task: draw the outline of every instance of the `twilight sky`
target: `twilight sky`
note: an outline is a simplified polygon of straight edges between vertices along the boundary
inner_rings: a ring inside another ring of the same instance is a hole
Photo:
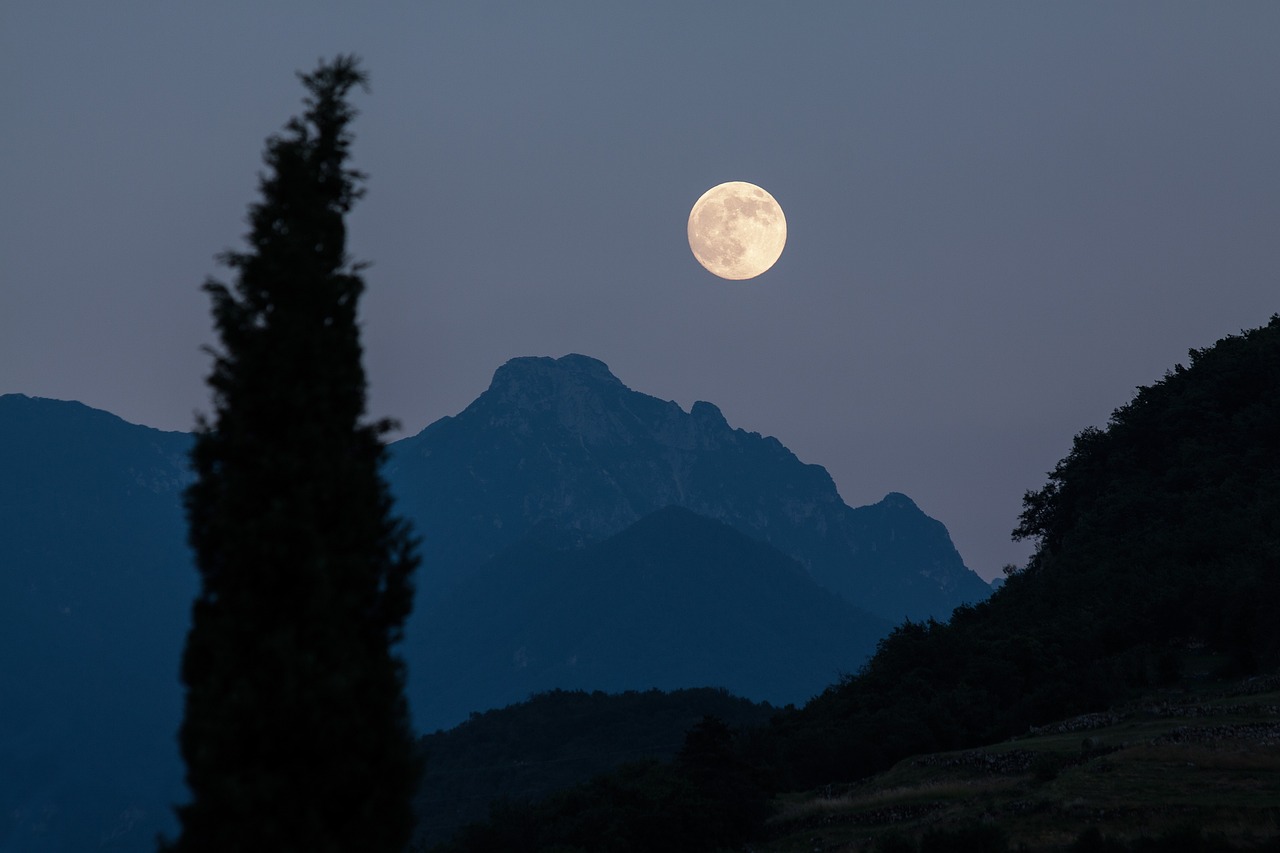
[[[302,108],[297,72],[342,52],[362,56],[373,90],[356,94],[355,166],[369,172],[368,194],[350,218],[352,255],[372,261],[362,315],[372,415],[398,417],[408,434],[465,407],[509,357],[577,352],[600,358],[630,387],[688,407],[699,398],[717,403],[733,426],[775,436],[805,461],[824,465],[854,507],[899,490],[946,524],[969,567],[989,578],[1030,550],[1008,540],[1026,488],[1039,488],[1078,430],[1096,424],[1197,347],[1265,322],[1280,304],[1280,2],[869,3],[690,2],[600,3],[78,2],[8,0],[0,17],[0,392],[80,400],[138,423],[184,431],[207,405],[205,344],[214,342],[202,280],[225,275],[213,255],[240,244],[266,137]],[[774,194],[788,216],[788,246],[774,269],[746,283],[715,279],[692,258],[684,234],[689,208],[707,188],[727,180],[752,181]]]

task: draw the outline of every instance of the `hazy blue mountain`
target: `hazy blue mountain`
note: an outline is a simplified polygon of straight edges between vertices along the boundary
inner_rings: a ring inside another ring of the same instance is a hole
[[[776,439],[730,427],[715,405],[698,401],[687,414],[679,405],[628,389],[601,361],[580,355],[558,358],[515,358],[497,370],[489,388],[459,415],[440,419],[415,436],[395,443],[387,472],[401,509],[421,532],[431,582],[447,585],[536,529],[542,537],[566,545],[600,541],[664,506],[677,505],[722,522],[797,559],[817,581],[857,606],[897,622],[905,616],[947,618],[957,604],[985,599],[991,588],[964,565],[942,524],[923,514],[907,497],[893,493],[874,506],[851,509],[842,501],[829,474],[821,466],[802,463]]]
[[[186,541],[180,494],[187,481],[188,435],[140,427],[77,403],[0,395],[0,850],[132,850],[151,842],[157,829],[172,827],[170,805],[183,796],[175,733],[182,709],[177,666],[197,583]]]
[[[415,720],[428,730],[553,687],[621,690],[723,685],[772,702],[802,701],[843,670],[856,668],[886,625],[854,610],[849,601],[888,616],[947,614],[955,600],[980,598],[943,528],[899,494],[857,511],[844,506],[822,467],[802,464],[776,440],[730,428],[714,405],[698,403],[691,412],[628,389],[594,359],[569,355],[561,359],[517,359],[497,371],[492,387],[463,412],[393,446],[387,470],[399,507],[425,537],[418,606],[408,626],[406,648]],[[170,807],[184,798],[176,738],[183,703],[177,668],[198,583],[187,546],[181,492],[188,482],[189,435],[140,427],[77,403],[0,395],[0,850],[150,850],[156,831],[174,827]],[[660,511],[671,504],[725,522],[739,534],[686,512]],[[815,586],[815,580],[849,600],[838,599]]]
[[[718,522],[674,506],[651,514],[604,541],[581,549],[559,550],[529,539],[512,546],[463,580],[449,593],[424,598],[411,660],[418,673],[410,699],[419,718],[457,723],[473,709],[504,706],[550,688],[616,691],[654,688],[721,687],[746,698],[775,704],[802,703],[861,664],[892,625],[852,607],[846,600],[818,586],[795,560]]]

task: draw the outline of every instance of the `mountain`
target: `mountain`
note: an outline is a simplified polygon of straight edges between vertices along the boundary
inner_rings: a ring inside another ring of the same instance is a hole
[[[687,414],[678,405],[629,389],[600,361],[580,354],[557,358],[516,358],[497,369],[489,388],[457,416],[442,419],[394,445],[386,473],[400,507],[422,536],[432,582],[447,586],[530,533],[565,546],[598,542],[662,507],[674,505],[717,520],[798,560],[817,582],[861,608],[890,620],[948,617],[956,605],[985,599],[991,588],[964,565],[942,524],[923,514],[907,497],[894,493],[875,506],[852,509],[842,501],[829,474],[821,466],[802,463],[775,438],[731,427],[712,403],[696,402]]]
[[[864,598],[895,621],[904,614],[947,613],[969,578],[944,529],[899,494],[857,511],[844,506],[822,467],[802,464],[776,440],[730,428],[714,405],[698,402],[690,412],[628,389],[594,359],[571,355],[561,359],[518,359],[499,369],[492,387],[464,411],[392,446],[387,471],[401,512],[425,535],[418,601],[405,644],[416,723],[427,731],[554,686],[617,690],[724,685],[778,703],[801,702],[842,672],[856,669],[888,625],[850,605]],[[183,703],[177,671],[197,585],[182,506],[191,436],[137,426],[82,404],[11,395],[0,396],[0,816],[0,850],[149,850],[156,832],[173,830],[171,807],[185,798],[175,738]],[[526,665],[512,668],[520,649]]]
[[[511,547],[442,595],[425,597],[417,624],[421,635],[409,649],[411,670],[421,674],[411,687],[410,703],[419,719],[456,722],[477,708],[499,707],[552,688],[616,691],[655,688],[721,687],[746,698],[780,704],[803,702],[860,665],[891,626],[817,585],[798,563],[770,546],[683,508],[670,507],[654,512],[610,538],[581,549],[559,550],[529,539]]]
[[[1279,315],[1263,326],[1190,352],[1190,366],[1178,365],[1114,412],[1105,428],[1084,428],[1041,490],[1027,493],[1017,535],[1037,541],[1028,566],[1010,576],[987,602],[957,610],[948,624],[899,625],[859,676],[830,689],[803,710],[790,756],[796,787],[809,787],[880,770],[908,755],[969,746],[1006,737],[1056,718],[1104,709],[1143,691],[1186,685],[1192,673],[1240,677],[1280,667],[1280,373],[1280,322]]]
[[[0,850],[123,850],[171,826],[170,805],[184,795],[175,738],[182,700],[177,668],[196,582],[186,541],[180,493],[189,479],[186,458],[191,436],[141,427],[77,403],[0,395],[0,680]]]
[[[608,827],[608,849],[657,849],[647,839],[711,838],[700,849],[829,849],[853,845],[882,850],[1276,850],[1275,804],[1280,800],[1277,710],[1280,684],[1280,368],[1280,314],[1267,324],[1197,351],[1113,413],[1105,429],[1085,428],[1040,490],[1026,493],[1017,536],[1036,540],[1035,553],[987,601],[955,609],[949,622],[906,622],[891,631],[859,674],[833,685],[801,709],[777,714],[768,725],[727,741],[716,757],[725,777],[770,785],[776,812],[750,839],[733,839],[711,805],[738,802],[741,786],[703,784],[697,814],[670,793],[688,773],[688,762],[616,772],[527,808],[510,807],[456,837],[449,851],[586,849]]]

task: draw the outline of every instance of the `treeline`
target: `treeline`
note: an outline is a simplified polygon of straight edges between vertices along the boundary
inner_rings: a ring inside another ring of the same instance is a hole
[[[1190,366],[1178,366],[1114,413],[1105,429],[1085,429],[1039,491],[1027,492],[1016,536],[1037,542],[1032,559],[983,604],[957,609],[948,623],[908,621],[885,638],[864,670],[831,687],[799,711],[775,716],[769,726],[733,733],[719,729],[716,784],[698,787],[688,761],[635,766],[525,809],[509,808],[459,836],[449,850],[705,850],[730,847],[763,823],[768,800],[754,791],[803,790],[871,775],[910,755],[972,746],[1006,737],[1055,718],[1107,707],[1143,689],[1180,680],[1188,646],[1201,647],[1220,656],[1222,676],[1245,674],[1280,663],[1280,324],[1279,315],[1265,326],[1190,352]],[[1082,837],[1079,849],[1125,849]],[[741,810],[715,796],[733,790]]]
[[[675,759],[669,762],[651,760],[627,764],[613,773],[596,777],[588,783],[555,794],[542,801],[526,805],[502,803],[495,806],[487,822],[469,825],[450,843],[438,849],[441,853],[462,853],[466,851],[553,851],[569,853],[669,851],[675,853],[730,849],[757,834],[763,825],[770,793],[756,769],[748,765],[738,753],[733,733],[724,722],[709,716],[689,730]]]
[[[765,726],[779,710],[766,703],[755,703],[719,689],[703,688],[671,691],[629,691],[620,694],[556,690],[532,696],[529,701],[473,715],[458,727],[422,737],[418,744],[426,769],[415,803],[418,820],[415,838],[421,846],[445,841],[464,825],[487,818],[492,800],[502,801],[508,814],[626,764],[642,763],[630,771],[633,786],[651,777],[683,748],[686,734],[708,716],[740,729]]]
[[[1137,690],[1178,680],[1189,643],[1226,655],[1221,675],[1244,675],[1280,659],[1280,317],[1274,316],[1268,325],[1190,352],[1190,367],[1178,366],[1112,414],[1106,429],[1084,429],[1041,490],[1027,493],[1015,537],[1035,539],[1035,554],[986,603],[957,609],[948,623],[907,623],[894,630],[861,673],[829,689],[780,727],[771,759],[782,787],[801,788],[876,772],[910,754],[952,749],[1006,737],[1053,718],[1108,706]]]

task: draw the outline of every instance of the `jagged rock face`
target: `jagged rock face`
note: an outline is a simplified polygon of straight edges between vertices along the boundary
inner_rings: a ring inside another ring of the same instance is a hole
[[[498,369],[488,390],[457,416],[438,421],[416,436],[394,444],[387,473],[400,507],[422,535],[427,568],[423,584],[449,583],[505,547],[529,535],[560,546],[600,541],[663,506],[679,506],[723,522],[796,558],[821,583],[861,607],[891,618],[934,616],[945,619],[956,604],[982,598],[990,589],[963,565],[942,525],[922,514],[906,496],[892,495],[876,506],[853,510],[844,504],[825,468],[801,462],[776,439],[730,427],[714,404],[699,401],[686,413],[677,404],[627,389],[600,361],[579,354],[558,358],[517,358]]]

